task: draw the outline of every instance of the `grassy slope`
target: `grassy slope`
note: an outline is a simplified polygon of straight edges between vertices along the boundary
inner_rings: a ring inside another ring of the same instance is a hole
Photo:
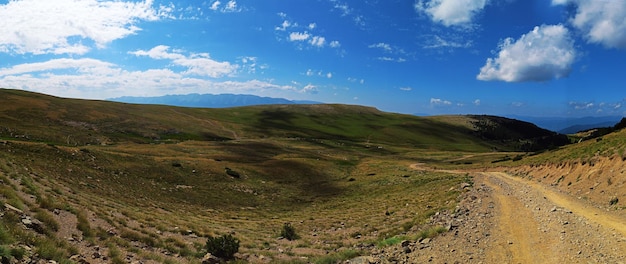
[[[494,147],[508,148],[495,141],[487,143],[478,136],[472,128],[430,118],[380,112],[376,109],[357,106],[335,105],[303,105],[247,107],[224,109],[197,109],[147,105],[135,105],[98,101],[91,101],[64,99],[16,90],[0,90],[0,136],[6,138],[17,136],[26,136],[32,140],[50,142],[55,144],[78,145],[126,142],[148,143],[160,139],[199,140],[252,139],[270,137],[292,137],[339,140],[377,144],[381,143],[404,144],[410,146],[443,150],[484,151]]]
[[[25,209],[29,213],[56,208],[78,215],[89,215],[98,220],[90,224],[100,246],[133,252],[135,242],[180,253],[185,258],[174,261],[198,261],[194,254],[203,243],[203,239],[180,235],[179,231],[190,229],[201,236],[236,232],[242,241],[244,252],[289,259],[324,255],[327,250],[346,250],[363,241],[375,242],[419,227],[433,211],[451,207],[458,192],[453,187],[465,179],[453,175],[410,170],[409,165],[416,162],[442,163],[446,160],[508,146],[492,141],[480,140],[472,126],[462,125],[450,121],[381,112],[373,108],[339,105],[267,106],[222,109],[204,109],[135,105],[105,102],[64,99],[20,91],[0,90],[0,139],[0,175],[3,181],[14,183],[3,187],[1,200]],[[2,222],[9,230],[0,230],[0,244],[15,245],[16,241],[42,248],[48,243],[58,244],[61,252],[48,258],[64,259],[76,251],[83,252],[79,245],[65,245],[59,232],[40,237],[40,243],[27,239],[8,217]],[[296,244],[274,239],[284,222],[292,222],[303,238]],[[168,260],[159,250],[137,252],[142,258]],[[230,177],[225,172],[226,167],[239,172],[241,179]],[[118,229],[118,235],[110,236],[101,230]],[[292,254],[277,253],[277,248],[288,248]],[[2,241],[2,232],[10,234]]]

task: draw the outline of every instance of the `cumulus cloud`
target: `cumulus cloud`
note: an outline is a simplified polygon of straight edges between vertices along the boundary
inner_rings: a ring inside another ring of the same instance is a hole
[[[339,42],[335,40],[328,42],[325,37],[317,34],[315,32],[319,26],[314,22],[307,24],[300,25],[296,22],[293,22],[287,19],[287,14],[283,13],[277,13],[284,20],[280,25],[275,27],[275,31],[284,32],[278,34],[284,36],[284,38],[291,42],[300,42],[296,45],[299,49],[303,49],[306,46],[302,44],[307,44],[311,47],[318,48],[322,48],[328,45],[332,48],[338,48],[341,46]]]
[[[451,101],[445,100],[438,98],[431,98],[430,100],[430,104],[433,105],[451,105],[452,103]]]
[[[286,31],[287,29],[288,28],[292,26],[291,22],[287,20],[284,20],[282,24],[279,26],[275,27],[275,30],[280,31]]]
[[[215,11],[225,13],[241,12],[241,8],[238,7],[236,0],[231,0],[227,2],[228,3],[222,5],[222,1],[217,0],[217,1],[212,2],[209,7],[209,9]]]
[[[217,1],[213,2],[209,8],[212,10],[216,11],[218,10],[220,5],[221,5],[221,2],[220,1]]]
[[[91,49],[83,40],[92,40],[97,48],[102,48],[112,41],[135,34],[142,29],[136,25],[142,21],[154,21],[170,17],[171,8],[163,7],[155,7],[152,0],[137,2],[124,1],[72,0],[41,1],[36,0],[16,0],[0,6],[0,15],[3,21],[3,25],[0,29],[0,52],[20,54],[84,54]]]
[[[571,66],[576,58],[576,53],[573,42],[570,36],[568,29],[561,25],[542,25],[535,28],[528,33],[523,35],[517,40],[510,38],[505,39],[499,46],[499,50],[497,57],[487,59],[486,63],[480,70],[476,79],[486,81],[492,81],[496,80],[508,82],[545,81],[555,78],[560,78],[568,76],[571,70]]]
[[[292,32],[291,34],[290,32],[289,39],[291,41],[304,41],[310,38],[310,34],[306,32]]]
[[[472,22],[475,15],[485,8],[489,1],[487,0],[417,0],[414,7],[417,12],[428,16],[435,22],[440,23],[446,26],[454,26],[465,25]]]
[[[570,19],[570,23],[582,32],[588,41],[592,43],[597,43],[609,48],[626,49],[626,1],[620,0],[553,0],[552,3],[556,5],[573,3],[578,7],[575,16]]]
[[[312,46],[321,47],[323,47],[324,46],[326,41],[324,37],[318,36],[313,36],[309,42]]]
[[[479,99],[477,99],[473,101],[473,104],[477,106],[480,106],[481,104],[481,100]]]
[[[571,101],[570,103],[569,101],[569,106],[575,109],[576,110],[583,110],[592,108],[595,106],[597,106],[592,102],[577,102]]]
[[[182,73],[190,75],[206,76],[215,78],[224,76],[233,73],[238,67],[228,62],[219,62],[211,59],[208,53],[196,53],[189,55],[185,55],[179,52],[170,52],[168,46],[163,45],[159,45],[147,51],[143,50],[134,51],[128,53],[138,56],[146,56],[155,59],[164,59],[171,60],[175,65],[184,67],[187,69]]]

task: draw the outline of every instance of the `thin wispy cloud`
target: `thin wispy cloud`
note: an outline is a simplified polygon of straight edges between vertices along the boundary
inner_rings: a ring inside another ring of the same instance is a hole
[[[137,56],[145,56],[159,60],[163,59],[170,60],[175,65],[187,68],[181,73],[188,75],[206,76],[216,78],[231,74],[239,67],[228,62],[221,62],[211,59],[208,53],[192,54],[186,55],[179,52],[170,52],[170,47],[164,45],[160,45],[148,50],[141,50],[130,52],[128,53]]]

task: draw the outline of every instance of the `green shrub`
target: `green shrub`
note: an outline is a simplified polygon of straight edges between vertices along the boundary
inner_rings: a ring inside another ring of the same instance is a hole
[[[90,225],[89,220],[88,220],[85,212],[81,211],[76,213],[77,219],[77,229],[81,231],[82,232],[84,237],[91,237],[93,236],[93,232]]]
[[[238,252],[239,246],[240,241],[232,236],[233,235],[227,234],[229,235],[224,235],[219,237],[215,237],[209,236],[207,240],[206,245],[207,252],[217,257],[222,259],[229,260],[234,258],[234,254]]]
[[[35,217],[37,219],[43,223],[47,229],[53,232],[55,232],[59,230],[59,225],[57,221],[55,220],[54,216],[47,211],[42,209],[38,209],[36,212]]]
[[[296,234],[295,229],[291,224],[287,223],[285,223],[281,231],[280,236],[291,241],[299,238],[300,237]]]

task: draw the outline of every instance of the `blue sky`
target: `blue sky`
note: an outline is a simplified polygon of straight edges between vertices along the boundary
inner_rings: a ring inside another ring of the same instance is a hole
[[[415,114],[480,114],[542,116],[568,116],[625,115],[626,104],[626,1],[616,0],[329,0],[237,0],[177,1],[155,0],[136,1],[76,0],[0,0],[0,87],[29,90],[70,98],[101,99],[125,96],[157,96],[169,94],[207,93],[211,94],[232,93],[373,106],[385,111]]]

